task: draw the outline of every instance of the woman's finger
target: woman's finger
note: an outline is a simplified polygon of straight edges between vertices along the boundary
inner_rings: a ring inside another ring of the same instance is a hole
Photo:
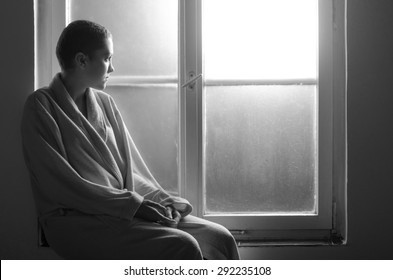
[[[150,200],[145,200],[144,202],[152,208],[156,209],[160,214],[165,215],[166,215],[166,208],[160,204]]]
[[[181,219],[181,215],[178,211],[174,209],[172,213],[173,219],[177,222],[175,223],[179,223],[180,219]]]
[[[172,208],[170,207],[166,207],[166,217],[169,217],[167,218],[173,219]]]

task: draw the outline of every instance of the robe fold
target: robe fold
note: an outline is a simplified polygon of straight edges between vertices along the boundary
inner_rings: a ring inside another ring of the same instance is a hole
[[[75,209],[88,214],[105,215],[131,220],[144,199],[148,199],[159,203],[164,206],[172,205],[184,216],[190,213],[192,208],[188,201],[182,198],[170,195],[159,185],[145,164],[134,143],[111,96],[103,92],[88,88],[86,94],[87,117],[82,114],[64,86],[58,73],[49,86],[38,90],[29,96],[26,102],[22,122],[22,140],[25,159],[30,174],[33,191],[39,216],[43,216],[59,208]]]

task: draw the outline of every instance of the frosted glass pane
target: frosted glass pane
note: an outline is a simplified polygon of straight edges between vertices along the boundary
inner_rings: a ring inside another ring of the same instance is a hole
[[[71,0],[70,11],[71,20],[82,19],[88,19],[99,23],[107,27],[113,35],[114,39],[114,55],[113,60],[115,68],[115,75],[166,76],[177,76],[178,26],[178,0],[172,0],[75,0]]]
[[[205,61],[205,79],[261,79],[316,78],[317,69],[318,21],[317,0],[205,0],[204,4],[203,17],[203,42]]]
[[[207,87],[205,94],[205,150],[204,154],[205,174],[205,209],[207,213],[287,213],[314,213],[316,205],[316,117],[316,86],[228,86],[226,87]]]
[[[106,91],[113,96],[127,126],[143,158],[153,174],[161,185],[167,190],[174,194],[178,194],[178,174],[177,170],[178,146],[178,103],[177,86],[157,86],[149,87],[136,86],[134,87],[107,87]]]

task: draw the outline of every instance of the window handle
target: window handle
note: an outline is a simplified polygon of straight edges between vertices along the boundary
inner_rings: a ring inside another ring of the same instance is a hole
[[[202,77],[202,74],[197,75],[196,76],[194,72],[190,72],[189,75],[189,80],[181,86],[183,87],[183,88],[188,86],[189,89],[193,89],[197,80]]]

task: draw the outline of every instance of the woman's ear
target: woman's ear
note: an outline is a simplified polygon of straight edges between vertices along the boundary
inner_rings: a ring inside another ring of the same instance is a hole
[[[75,59],[74,59],[76,66],[77,67],[81,69],[85,69],[87,62],[88,58],[84,53],[80,52],[79,52],[75,55]]]

